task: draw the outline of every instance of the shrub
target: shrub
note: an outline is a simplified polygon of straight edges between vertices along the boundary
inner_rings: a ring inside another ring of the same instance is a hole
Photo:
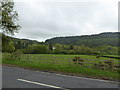
[[[68,54],[75,54],[75,51],[74,50],[70,50],[69,49]]]
[[[100,56],[96,56],[96,58],[100,58]]]
[[[42,45],[32,44],[34,45],[29,45],[26,49],[22,50],[25,52],[23,53],[30,54],[45,54],[49,53],[49,51],[47,47],[48,46]]]
[[[78,57],[74,57],[73,60],[74,63],[77,64],[77,61]]]
[[[63,54],[67,54],[67,50],[62,50],[61,54],[62,53]]]
[[[11,54],[11,60],[20,60],[20,56],[23,54],[22,51],[18,50],[17,51]]]
[[[2,60],[11,60],[11,53],[2,53],[5,55],[2,55]]]

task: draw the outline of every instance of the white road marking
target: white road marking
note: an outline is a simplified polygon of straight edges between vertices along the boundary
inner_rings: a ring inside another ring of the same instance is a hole
[[[17,80],[25,82],[34,84],[39,85],[45,86],[48,87],[61,89],[68,90],[61,87],[50,85],[37,82],[27,80],[21,79],[17,79]]]

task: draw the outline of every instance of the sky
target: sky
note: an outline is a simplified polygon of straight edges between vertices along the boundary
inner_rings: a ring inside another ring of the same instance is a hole
[[[17,21],[18,25],[19,23],[21,27],[18,34],[17,32],[14,37],[21,38],[32,39],[30,40],[44,41],[47,39],[54,38],[52,37],[71,36],[75,36],[96,34],[104,32],[118,32],[118,1],[120,0],[17,0],[19,1],[15,1],[15,9],[18,13],[19,17],[19,21]]]

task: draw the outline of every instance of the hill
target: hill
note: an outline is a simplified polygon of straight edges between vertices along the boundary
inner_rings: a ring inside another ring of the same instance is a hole
[[[22,39],[11,37],[8,38],[13,41],[15,48],[19,49],[24,48],[25,48],[29,45],[36,44],[46,44],[43,42],[39,42],[35,40],[23,39]]]
[[[25,48],[29,45],[36,44],[46,44],[43,42],[39,42],[36,40],[22,39],[8,36],[4,35],[6,34],[0,33],[0,39],[2,36],[2,46],[4,46],[9,43],[6,42],[11,42],[12,41],[16,49],[20,49]],[[1,46],[1,41],[0,44]]]
[[[52,39],[47,39],[45,42],[49,44],[58,44],[56,43],[67,45],[72,45],[70,44],[75,45],[84,45],[92,47],[97,46],[105,45],[118,46],[118,39],[120,36],[119,37],[120,32],[106,32],[104,33],[97,34],[91,35],[86,35],[78,36],[74,36],[60,37],[50,38]]]

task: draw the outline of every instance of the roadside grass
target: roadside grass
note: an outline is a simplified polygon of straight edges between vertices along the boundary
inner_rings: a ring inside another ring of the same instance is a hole
[[[66,74],[67,72],[67,74],[76,75],[84,76],[89,77],[96,78],[105,79],[114,80],[118,81],[118,77],[119,73],[116,71],[103,71],[94,69],[86,68],[78,66],[72,65],[73,66],[69,65],[58,65],[51,63],[43,63],[39,62],[38,64],[38,62],[28,61],[30,62],[26,61],[20,61],[12,60],[14,61],[7,60],[3,60],[2,63],[5,64],[9,64],[19,66],[26,68],[31,68],[44,71],[52,71],[61,72]]]
[[[0,64],[2,64],[2,53],[0,53]]]

